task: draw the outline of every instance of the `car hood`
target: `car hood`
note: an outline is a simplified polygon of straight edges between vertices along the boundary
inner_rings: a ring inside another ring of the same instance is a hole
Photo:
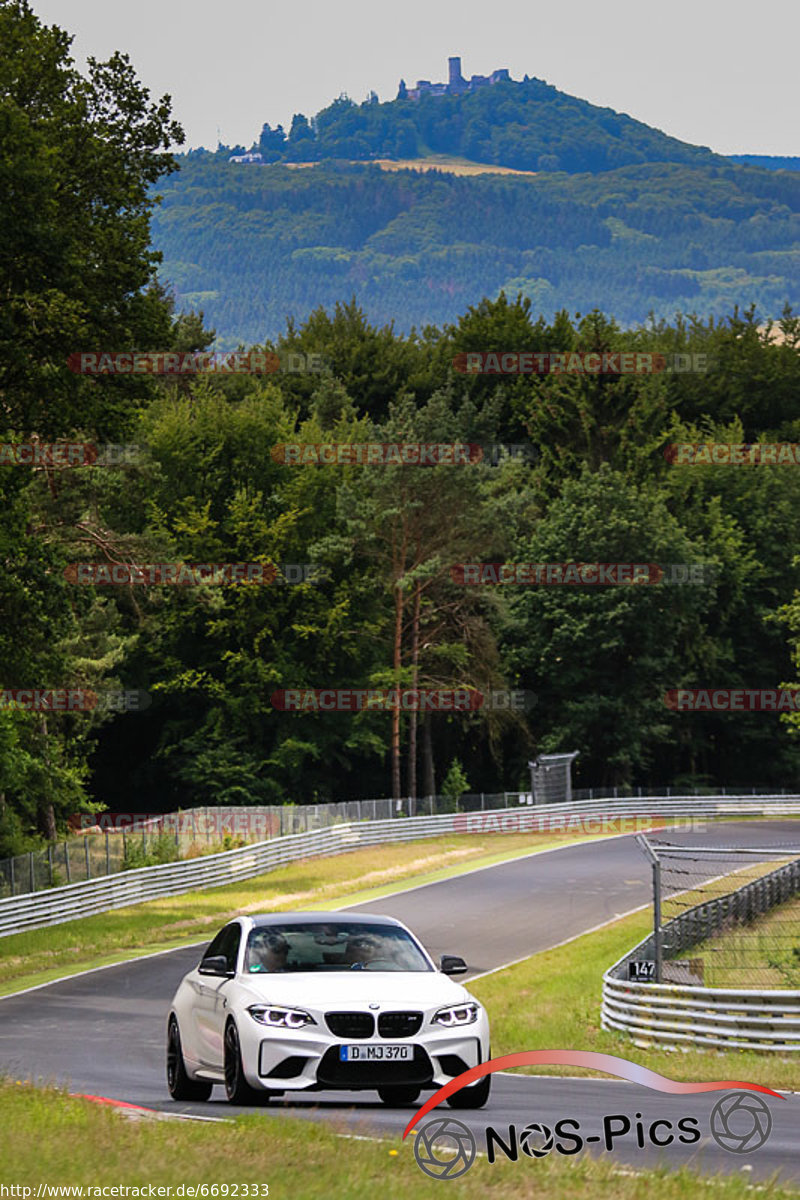
[[[386,972],[359,970],[355,971],[278,973],[244,977],[241,981],[241,989],[246,1003],[262,1001],[277,1004],[324,1009],[343,1006],[366,1007],[377,1003],[382,1009],[402,1007],[428,1008],[438,1005],[457,1004],[470,997],[465,988],[440,972]]]

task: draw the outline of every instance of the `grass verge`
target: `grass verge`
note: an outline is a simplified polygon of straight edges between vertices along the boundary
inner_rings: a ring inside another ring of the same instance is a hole
[[[329,857],[302,860],[266,874],[227,885],[142,903],[51,927],[21,932],[0,939],[0,996],[87,969],[208,939],[229,917],[248,911],[307,910],[376,899],[401,887],[420,885],[536,851],[598,839],[568,835],[554,837],[526,834],[459,834],[364,849]]]
[[[743,925],[729,930],[692,948],[691,957],[704,959],[704,984],[713,987],[770,988],[800,989],[800,896]]]
[[[243,1183],[249,1184],[249,1196],[266,1194],[259,1185],[267,1185],[271,1200],[358,1200],[378,1194],[410,1200],[429,1196],[438,1184],[420,1171],[413,1156],[413,1136],[402,1142],[399,1136],[379,1141],[340,1137],[331,1125],[257,1113],[224,1124],[171,1121],[126,1121],[116,1112],[53,1090],[0,1082],[0,1100],[5,1135],[0,1183],[29,1186],[35,1198],[38,1185],[97,1187],[121,1185],[133,1188],[166,1187],[207,1184],[209,1196],[213,1185],[239,1185],[238,1196],[244,1196]],[[464,1200],[514,1200],[530,1197],[534,1188],[540,1200],[631,1200],[656,1194],[660,1200],[694,1200],[698,1197],[743,1200],[753,1192],[741,1176],[702,1178],[688,1171],[657,1170],[634,1174],[609,1162],[552,1158],[490,1164],[480,1157],[459,1181],[456,1194]],[[759,1188],[762,1195],[780,1200],[798,1194],[773,1184]]]
[[[733,1049],[722,1051],[694,1047],[677,1049],[646,1047],[622,1034],[600,1028],[602,974],[617,960],[651,931],[651,913],[644,911],[619,920],[594,933],[581,936],[563,947],[540,953],[516,965],[469,982],[469,989],[488,1009],[492,1022],[492,1056],[524,1050],[565,1048],[609,1053],[627,1058],[667,1076],[684,1081],[709,1081],[723,1077],[759,1083],[777,1090],[800,1090],[800,1054],[763,1053]],[[578,1068],[544,1067],[523,1069],[525,1073],[556,1075],[596,1075]]]

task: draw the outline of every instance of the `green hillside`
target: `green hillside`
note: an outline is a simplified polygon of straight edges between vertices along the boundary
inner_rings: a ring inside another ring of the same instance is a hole
[[[355,296],[373,322],[394,322],[400,330],[451,321],[483,296],[522,292],[549,320],[561,308],[585,312],[597,306],[627,325],[642,322],[650,311],[669,319],[678,310],[723,316],[738,302],[772,316],[800,298],[800,174],[732,164],[693,147],[694,162],[653,162],[596,173],[460,177],[446,172],[382,171],[379,166],[331,162],[305,168],[230,164],[219,156],[196,151],[180,159],[181,170],[158,184],[164,201],[153,216],[153,238],[164,257],[160,276],[175,289],[179,307],[200,307],[224,346],[278,336],[289,313],[301,320],[313,309]]]
[[[541,79],[526,77],[523,82],[506,81],[466,94],[432,96],[379,103],[375,97],[358,105],[343,95],[309,121],[304,114],[296,114],[287,134],[266,124],[253,148],[271,162],[321,161],[328,159],[366,160],[384,157],[408,158],[431,153],[455,154],[480,162],[536,171],[599,172],[647,162],[701,163],[717,159],[708,148],[687,144],[628,116],[561,92]]]

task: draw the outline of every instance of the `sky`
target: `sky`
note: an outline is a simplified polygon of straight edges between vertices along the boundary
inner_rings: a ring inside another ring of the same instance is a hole
[[[186,130],[187,146],[252,144],[264,123],[289,125],[296,111],[311,116],[343,93],[359,103],[374,89],[382,100],[394,99],[401,76],[411,86],[417,79],[446,80],[448,56],[461,55],[463,75],[484,74],[505,66],[514,78],[537,77],[570,94],[629,115],[674,136],[724,154],[744,153],[800,155],[797,49],[800,39],[799,0],[773,0],[765,10],[747,0],[612,0],[446,0],[276,0],[30,0],[44,24],[57,24],[75,35],[72,54],[82,70],[88,54],[103,60],[118,48],[129,54],[139,77],[154,98],[170,93],[175,116]]]

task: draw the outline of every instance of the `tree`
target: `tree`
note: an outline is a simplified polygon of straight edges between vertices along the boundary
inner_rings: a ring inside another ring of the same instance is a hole
[[[441,795],[445,800],[450,802],[453,811],[457,810],[457,804],[461,797],[467,790],[469,786],[468,780],[460,762],[457,758],[452,761],[442,784]]]
[[[368,563],[391,607],[386,621],[390,665],[372,675],[371,684],[397,690],[431,684],[437,687],[474,687],[492,675],[491,635],[482,623],[486,652],[481,659],[472,660],[463,612],[469,608],[480,625],[475,606],[479,598],[451,584],[453,564],[478,552],[497,538],[493,509],[483,494],[480,468],[468,463],[440,465],[395,465],[365,466],[340,489],[336,507],[343,531],[320,543],[328,553],[349,554]],[[460,412],[454,408],[452,393],[442,391],[419,410],[407,396],[390,405],[389,418],[375,429],[372,440],[391,446],[468,443],[470,422],[476,418],[470,405]],[[396,705],[391,712],[391,785],[394,798],[401,796],[401,709]],[[416,792],[416,714],[410,715],[409,795]],[[420,664],[427,658],[430,672],[421,677]]]
[[[176,167],[167,147],[184,139],[180,127],[171,120],[169,96],[153,104],[138,82],[127,56],[116,54],[104,64],[90,58],[86,79],[75,68],[69,53],[72,38],[57,26],[44,27],[25,0],[0,0],[0,204],[5,218],[0,260],[0,440],[115,440],[132,428],[134,413],[154,392],[154,384],[117,377],[96,381],[72,373],[67,366],[68,355],[83,349],[171,348],[172,305],[154,279],[159,256],[149,246],[149,214],[155,202],[151,185]],[[0,538],[0,678],[3,689],[68,687],[108,679],[119,657],[110,652],[115,613],[106,613],[108,639],[98,638],[98,608],[73,596],[64,578],[63,511],[53,519],[53,511],[65,498],[60,470],[3,465],[0,469],[0,502],[4,515]],[[0,770],[0,807],[13,814],[6,824],[10,837],[53,836],[69,814],[87,806],[88,756],[97,719],[84,714],[46,714],[13,709],[1,712],[6,751]]]
[[[259,139],[259,149],[266,158],[273,161],[283,153],[286,147],[286,135],[282,125],[278,125],[273,131],[269,123],[264,123]]]
[[[301,113],[296,113],[292,119],[288,140],[290,147],[294,147],[299,143],[309,141],[313,141],[314,137],[313,131],[307,117]]]
[[[625,784],[649,774],[663,756],[674,763],[678,756],[669,748],[691,733],[684,714],[670,712],[663,697],[670,688],[693,686],[713,674],[721,648],[715,647],[705,620],[713,602],[715,587],[648,585],[508,585],[512,621],[504,639],[505,659],[519,671],[524,687],[536,692],[540,702],[532,715],[541,750],[558,751],[567,747],[580,750],[583,777],[603,784]],[[536,564],[583,563],[651,564],[701,562],[711,557],[700,540],[689,538],[652,484],[642,488],[606,466],[595,472],[585,467],[576,479],[569,479],[531,535],[519,538],[513,561]]]
[[[133,408],[151,390],[138,379],[111,377],[99,383],[71,373],[66,358],[77,350],[169,346],[169,313],[159,291],[149,290],[160,256],[149,246],[149,213],[155,202],[151,185],[177,167],[166,147],[183,141],[183,131],[170,117],[170,97],[153,103],[137,80],[127,55],[116,54],[104,64],[90,57],[86,79],[74,67],[69,52],[72,38],[57,26],[43,27],[26,0],[0,0],[0,206],[4,214],[4,233],[0,250],[0,290],[5,298],[0,313],[0,430],[36,431],[46,438],[72,433],[75,428],[101,428],[111,439],[129,425]]]

